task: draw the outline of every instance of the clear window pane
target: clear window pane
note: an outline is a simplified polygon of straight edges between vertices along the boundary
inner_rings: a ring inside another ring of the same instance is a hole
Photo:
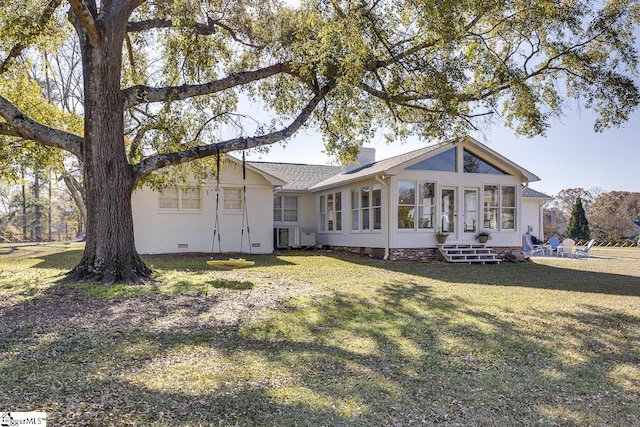
[[[515,221],[515,208],[503,208],[502,213],[501,224],[501,228],[504,229],[508,229],[510,230],[515,229],[516,222]]]
[[[398,229],[414,229],[414,207],[404,206],[398,206]]]
[[[351,229],[355,231],[359,230],[359,210],[352,210],[351,213]]]
[[[225,210],[241,210],[242,206],[241,195],[241,189],[237,188],[233,189],[234,188],[224,188],[224,200],[223,205]]]
[[[415,205],[415,182],[411,181],[400,181],[398,184],[398,205]]]
[[[422,170],[443,171],[456,172],[456,148],[451,149],[415,164],[407,168],[410,170]]]
[[[182,201],[181,205],[182,209],[191,210],[200,210],[201,206],[200,188],[195,187],[182,188]]]
[[[465,150],[463,154],[463,169],[465,173],[474,173],[491,174],[504,175],[505,173],[496,167],[485,161],[481,159],[475,155]]]
[[[503,186],[502,189],[502,206],[505,207],[515,207],[516,205],[516,194],[515,187],[513,186]]]
[[[178,209],[179,205],[178,192],[178,187],[170,187],[165,189],[160,193],[159,200],[159,207],[162,209]]]
[[[370,205],[370,195],[369,188],[368,186],[366,187],[362,187],[361,190],[361,207],[364,208],[368,208]]]
[[[362,229],[365,230],[369,230],[370,228],[370,216],[369,209],[362,209]]]

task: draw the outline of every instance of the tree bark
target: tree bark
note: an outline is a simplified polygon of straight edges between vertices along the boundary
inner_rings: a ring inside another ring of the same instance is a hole
[[[151,271],[140,258],[135,248],[131,199],[132,188],[134,183],[132,169],[127,160],[122,137],[124,128],[123,117],[123,100],[120,86],[121,74],[121,54],[126,18],[122,24],[117,16],[101,21],[99,39],[92,32],[91,37],[77,24],[82,47],[85,101],[85,136],[83,154],[83,167],[87,214],[85,251],[81,262],[68,274],[68,281],[96,281],[104,284],[119,283],[140,283],[150,276]]]

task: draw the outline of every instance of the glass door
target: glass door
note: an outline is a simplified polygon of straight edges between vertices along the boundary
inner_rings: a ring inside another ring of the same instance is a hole
[[[467,241],[475,240],[475,237],[480,230],[478,230],[479,224],[479,202],[478,189],[473,189],[465,188],[463,202],[464,202],[463,221],[463,239]]]
[[[449,233],[449,239],[457,239],[456,219],[457,213],[456,190],[455,188],[441,188],[441,218],[439,228],[443,231]]]

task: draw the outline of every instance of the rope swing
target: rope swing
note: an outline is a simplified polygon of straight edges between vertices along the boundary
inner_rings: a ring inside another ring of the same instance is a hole
[[[243,211],[242,216],[240,243],[240,252],[243,252],[244,231],[246,227],[249,249],[249,254],[252,254],[252,248],[250,232],[246,193],[246,164],[245,151],[247,148],[247,143],[245,139],[245,148],[242,153],[242,173],[243,177],[242,198]],[[222,254],[221,243],[221,238],[219,230],[220,226],[219,221],[219,207],[220,185],[220,153],[218,148],[216,156],[216,165],[217,169],[216,178],[216,205],[215,212],[214,229],[212,247],[212,253],[216,252],[215,251],[216,236],[217,238],[219,253]],[[226,269],[253,266],[256,262],[247,260],[243,258],[230,258],[227,260],[211,260],[207,261],[208,265]]]

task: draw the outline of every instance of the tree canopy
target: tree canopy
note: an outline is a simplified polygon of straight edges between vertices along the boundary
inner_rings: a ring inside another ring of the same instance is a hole
[[[590,1],[452,0],[435,2],[410,0],[303,0],[295,7],[273,0],[224,0],[155,2],[140,0],[33,0],[25,4],[0,0],[0,134],[4,135],[3,146],[14,144],[22,153],[47,147],[68,152],[82,163],[88,205],[87,246],[83,263],[95,278],[103,281],[105,265],[139,264],[134,248],[130,212],[123,198],[144,179],[153,182],[151,174],[167,166],[178,165],[236,150],[265,146],[287,139],[305,125],[322,133],[328,152],[347,157],[355,155],[361,142],[381,130],[391,140],[417,135],[427,140],[466,133],[487,117],[499,114],[519,135],[542,135],[571,99],[597,112],[596,131],[623,123],[640,102],[640,96],[634,80],[638,63],[634,33],[640,14],[638,0],[607,0],[595,4]],[[43,82],[33,70],[44,70],[72,39],[77,40],[82,70],[82,103],[64,116],[59,103],[43,95]],[[271,118],[257,122],[238,108],[243,96],[262,104]],[[145,269],[129,268],[113,267],[109,280],[128,280],[147,273]],[[99,233],[128,242],[118,248],[100,248]],[[122,228],[116,232],[100,222],[106,214]],[[198,170],[204,176],[212,170],[205,165]],[[16,91],[16,81],[29,86]],[[82,129],[77,126],[77,117],[84,118]],[[100,193],[121,194],[110,199]],[[104,183],[107,175],[115,183]]]

